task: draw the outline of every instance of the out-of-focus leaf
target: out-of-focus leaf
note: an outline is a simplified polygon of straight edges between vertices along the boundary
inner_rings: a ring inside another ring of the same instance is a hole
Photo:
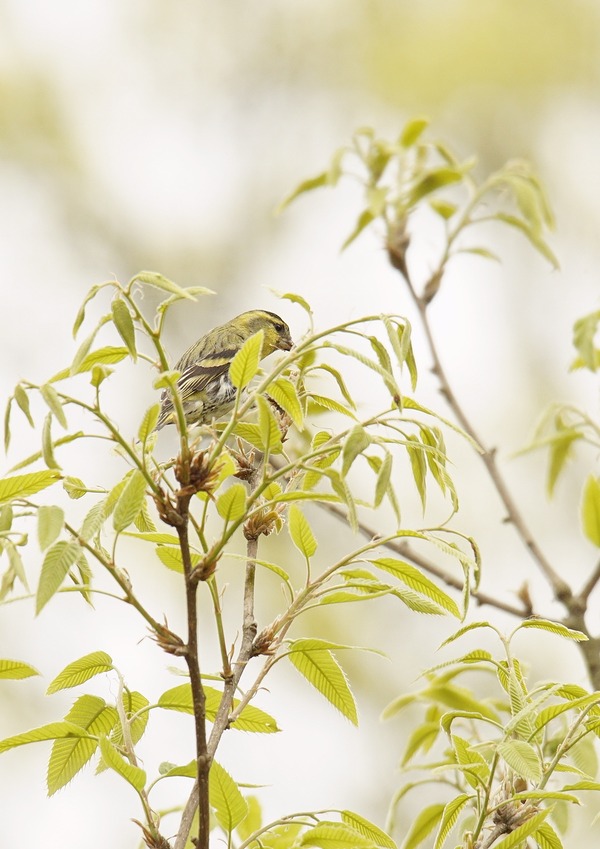
[[[583,529],[586,536],[595,546],[600,547],[600,479],[591,474],[587,479],[583,490],[581,510]]]

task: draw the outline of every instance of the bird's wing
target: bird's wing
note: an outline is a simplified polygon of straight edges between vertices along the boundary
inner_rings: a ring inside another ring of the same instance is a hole
[[[238,349],[232,349],[217,352],[205,356],[199,361],[193,362],[183,368],[182,372],[177,384],[183,402],[187,401],[202,395],[210,385],[218,386],[222,377],[227,374],[232,360]],[[164,420],[173,408],[171,396],[167,389],[161,393],[161,420]]]

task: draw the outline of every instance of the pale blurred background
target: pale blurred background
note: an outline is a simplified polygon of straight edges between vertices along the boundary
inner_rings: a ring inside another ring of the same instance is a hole
[[[510,458],[527,442],[540,412],[554,399],[573,400],[597,414],[597,384],[589,374],[567,375],[572,322],[598,306],[600,202],[600,6],[592,0],[421,0],[417,3],[400,0],[229,0],[225,2],[87,0],[83,3],[6,0],[0,4],[0,195],[3,328],[0,394],[4,400],[21,377],[41,382],[71,361],[75,348],[69,331],[79,303],[90,286],[114,275],[124,281],[143,268],[159,271],[182,285],[208,285],[217,295],[171,313],[168,342],[173,358],[210,327],[244,309],[260,306],[283,313],[297,335],[306,329],[299,308],[277,300],[267,287],[300,293],[313,304],[318,328],[370,312],[413,313],[376,237],[366,235],[341,256],[338,250],[359,212],[359,196],[352,185],[303,198],[278,218],[273,210],[297,182],[321,170],[358,125],[371,124],[391,138],[414,113],[430,115],[434,131],[464,156],[477,153],[481,175],[512,157],[530,158],[548,189],[558,220],[552,243],[562,268],[554,272],[518,235],[497,229],[485,233],[502,266],[471,258],[453,266],[431,314],[458,396],[488,442],[499,447],[509,480],[552,561],[578,586],[593,565],[595,552],[578,534],[578,492],[590,456],[582,460],[549,505],[544,492],[544,457]],[[413,616],[397,604],[336,610],[326,632],[332,640],[384,648],[392,662],[368,654],[344,658],[359,704],[362,724],[357,732],[283,664],[259,702],[277,717],[284,733],[264,739],[245,734],[226,739],[220,759],[238,781],[267,785],[259,794],[268,818],[312,808],[349,807],[383,825],[390,798],[400,781],[397,768],[408,729],[398,720],[381,725],[378,715],[391,698],[413,686],[421,670],[458,653],[435,654],[454,623]],[[47,683],[66,663],[96,648],[109,651],[131,685],[153,698],[176,683],[132,612],[100,599],[95,615],[72,595],[61,597],[35,620],[31,601],[5,606],[0,616],[1,655],[32,662],[45,677],[1,684],[0,738],[61,717],[80,690],[43,698]],[[114,775],[85,772],[50,801],[45,797],[44,774],[48,745],[11,751],[0,758],[0,786],[4,787],[0,846],[134,847],[139,833],[129,818],[141,816],[133,792]],[[539,611],[560,614],[508,528],[478,464],[457,440],[450,441],[463,508],[456,524],[479,540],[484,555],[484,588],[509,599],[526,576]],[[551,638],[527,636],[517,646],[535,678],[558,676],[587,685],[576,649]],[[192,723],[185,716],[153,713],[142,757],[150,773],[162,760],[189,761]],[[144,583],[153,572],[145,597],[159,619],[164,610],[176,626],[181,616],[176,577],[133,560],[127,568]],[[124,429],[134,430],[153,392],[139,382],[112,399]],[[415,239],[413,259],[423,274],[433,266],[439,245],[428,225]],[[423,403],[441,404],[428,377],[421,335],[415,330]],[[597,846],[588,806],[570,845]],[[34,447],[24,424],[2,471]],[[176,804],[188,786],[176,780],[157,796],[157,805]],[[338,527],[311,510],[311,522],[329,540],[341,536]],[[118,468],[90,455],[84,460],[105,483]],[[409,799],[395,836],[400,842],[417,803]],[[421,522],[411,489],[407,489],[405,521]],[[76,473],[80,448],[60,455],[69,473]],[[488,610],[475,611],[509,628],[515,623]],[[85,691],[115,694],[100,678]],[[28,564],[32,578],[40,567],[34,543]],[[270,557],[286,558],[278,542],[268,540]],[[235,562],[223,571],[236,593]],[[277,583],[268,575],[263,582],[278,600]],[[323,543],[323,564],[333,552]]]

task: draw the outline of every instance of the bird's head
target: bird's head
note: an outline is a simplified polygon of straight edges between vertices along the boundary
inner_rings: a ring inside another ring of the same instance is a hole
[[[263,329],[264,336],[261,357],[265,357],[277,349],[287,351],[291,350],[293,343],[288,325],[277,314],[262,310],[254,310],[242,314],[237,320],[241,323],[248,337]]]

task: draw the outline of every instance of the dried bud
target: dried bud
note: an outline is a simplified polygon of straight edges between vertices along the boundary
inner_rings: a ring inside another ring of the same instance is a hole
[[[406,255],[410,242],[410,237],[406,231],[406,219],[404,218],[395,223],[388,231],[388,237],[386,247],[391,265],[402,273],[405,278],[409,277],[406,261]]]
[[[281,529],[283,525],[283,519],[281,514],[284,509],[284,505],[278,505],[275,507],[269,507],[256,511],[246,522],[243,527],[243,531],[244,535],[247,540],[256,540],[262,535],[268,536],[274,531],[278,533]]]
[[[150,849],[172,849],[171,844],[155,829],[150,830],[136,819],[131,820],[141,828],[144,841],[146,845]]]
[[[178,456],[175,466],[175,476],[179,483],[186,482],[177,492],[177,497],[181,498],[190,497],[199,492],[205,492],[211,495],[216,487],[222,464],[218,462],[209,463],[206,451],[199,451],[192,455],[189,465],[189,475],[185,474],[183,460]]]
[[[152,638],[157,644],[161,648],[167,653],[172,655],[181,656],[185,654],[185,644],[181,638],[165,626],[159,626],[151,634]]]
[[[444,270],[445,269],[441,268],[434,272],[425,286],[422,297],[422,301],[426,304],[430,303],[436,295],[439,290],[443,276]]]
[[[274,654],[275,650],[272,646],[277,630],[279,621],[277,618],[275,621],[265,628],[257,635],[252,644],[252,656],[255,657],[261,655],[270,655]]]

